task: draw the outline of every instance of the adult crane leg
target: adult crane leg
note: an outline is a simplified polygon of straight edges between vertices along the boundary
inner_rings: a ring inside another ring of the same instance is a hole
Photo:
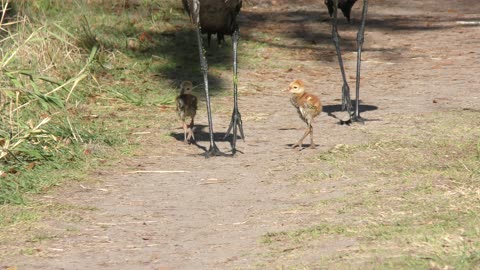
[[[354,118],[353,116],[354,121],[358,121],[363,122],[363,120],[360,116],[359,111],[359,106],[360,84],[360,79],[361,61],[361,57],[362,49],[364,41],[364,37],[365,25],[368,8],[368,0],[363,0],[363,5],[361,21],[358,33],[357,34],[357,59],[356,82],[356,96],[355,111]]]
[[[233,86],[234,106],[231,121],[224,138],[225,140],[232,130],[232,140],[231,144],[232,150],[232,154],[236,153],[237,129],[237,127],[241,137],[244,141],[244,135],[242,122],[240,113],[238,109],[238,87],[237,64],[237,52],[239,36],[239,31],[237,27],[232,35],[233,57]]]
[[[213,124],[211,110],[210,98],[209,94],[208,75],[208,66],[206,58],[204,54],[204,50],[202,42],[202,39],[200,31],[200,27],[197,23],[196,28],[196,33],[197,37],[201,68],[203,75],[205,91],[207,110],[209,129],[210,146],[208,151],[204,154],[207,158],[213,156],[226,155],[220,151],[216,145],[214,140],[213,131]]]
[[[333,0],[333,6],[332,29],[332,38],[335,46],[339,64],[342,77],[343,81],[342,92],[342,110],[345,111],[346,109],[351,120],[352,114],[351,115],[352,105],[350,95],[350,89],[346,77],[343,61],[342,57],[339,43],[339,39],[337,27],[338,23],[337,18],[338,0]]]

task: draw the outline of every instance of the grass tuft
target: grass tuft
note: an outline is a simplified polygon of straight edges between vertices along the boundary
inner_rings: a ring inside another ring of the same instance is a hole
[[[318,156],[317,161],[324,165],[330,177],[320,171],[309,172],[293,179],[313,186],[322,186],[320,190],[342,192],[345,196],[322,200],[320,204],[301,209],[302,214],[319,211],[325,214],[325,218],[320,225],[290,231],[269,233],[263,237],[262,242],[271,246],[273,251],[275,246],[293,245],[307,247],[329,235],[353,239],[360,244],[351,252],[340,252],[322,258],[322,266],[343,264],[356,268],[401,269],[424,269],[433,266],[443,269],[447,267],[455,269],[473,269],[478,268],[480,244],[480,221],[478,217],[480,210],[480,162],[479,155],[480,131],[478,127],[480,123],[476,112],[442,112],[441,117],[437,114],[416,116],[416,121],[400,119],[393,121],[405,124],[389,126],[388,130],[370,128],[372,142],[359,145],[340,145]],[[414,135],[400,132],[406,129],[413,131]],[[272,251],[273,256],[282,256]],[[350,179],[350,184],[346,184],[346,179]]]

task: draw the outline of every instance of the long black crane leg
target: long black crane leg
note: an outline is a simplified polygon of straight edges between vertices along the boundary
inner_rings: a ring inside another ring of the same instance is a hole
[[[241,115],[238,109],[238,87],[237,64],[237,52],[239,36],[239,31],[237,27],[232,35],[233,57],[233,86],[234,106],[231,121],[226,133],[224,139],[226,139],[232,130],[232,140],[231,144],[232,150],[232,154],[236,154],[237,128],[243,141],[245,139],[242,122]]]
[[[209,128],[210,144],[209,150],[205,153],[205,157],[209,157],[213,156],[224,155],[218,148],[215,143],[213,133],[213,124],[211,110],[210,98],[209,94],[208,75],[208,66],[206,58],[204,54],[204,49],[202,44],[202,40],[200,32],[200,27],[197,23],[196,30],[198,45],[201,68],[203,75],[205,91],[207,111]]]
[[[338,0],[333,0],[333,6],[332,29],[332,38],[335,46],[340,68],[341,73],[343,81],[342,92],[342,110],[347,110],[349,117],[351,117],[352,105],[350,95],[350,89],[348,85],[344,68],[343,60],[341,54],[339,43],[339,39],[337,27],[338,23],[337,20]]]
[[[364,39],[365,25],[368,8],[368,0],[364,0],[363,3],[363,8],[362,13],[361,22],[357,36],[357,60],[356,83],[356,94],[355,113],[353,119],[353,121],[358,121],[363,122],[363,120],[360,116],[359,107],[360,83],[361,60],[362,46],[363,48]]]

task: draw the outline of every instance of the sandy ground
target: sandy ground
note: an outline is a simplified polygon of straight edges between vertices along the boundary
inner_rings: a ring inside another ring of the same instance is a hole
[[[288,180],[305,171],[324,168],[313,157],[339,144],[358,144],[370,140],[365,130],[388,127],[399,115],[452,110],[479,110],[480,60],[480,5],[473,0],[455,1],[445,0],[407,1],[379,0],[370,3],[362,70],[362,116],[369,120],[364,124],[339,125],[337,120],[325,113],[318,117],[314,126],[317,149],[293,150],[288,147],[302,135],[304,126],[289,103],[288,96],[281,92],[295,77],[305,80],[308,90],[320,96],[327,111],[338,111],[341,86],[340,74],[330,34],[328,15],[322,1],[299,0],[294,7],[284,0],[252,1],[245,5],[240,18],[242,38],[251,40],[262,39],[259,33],[276,38],[263,39],[265,64],[247,69],[240,64],[240,108],[244,121],[246,140],[238,142],[238,149],[243,152],[232,158],[202,158],[200,147],[183,145],[180,135],[161,142],[153,135],[144,135],[142,152],[136,156],[122,161],[107,173],[98,172],[94,177],[102,181],[69,185],[58,190],[58,194],[45,200],[86,207],[84,211],[76,212],[75,218],[53,217],[42,226],[43,233],[53,237],[38,242],[25,244],[39,251],[33,256],[15,255],[4,259],[0,266],[16,265],[20,269],[257,269],[258,264],[270,261],[265,255],[266,249],[260,240],[265,233],[305,227],[314,224],[321,214],[298,215],[288,210],[295,206],[314,203],[323,199],[344,196],[341,190],[325,188],[329,191],[309,196],[303,196],[309,183],[292,185]],[[362,3],[357,3],[353,12],[353,25],[347,25],[342,17],[340,29],[348,76],[353,90],[355,59],[355,36]],[[330,254],[357,244],[354,239],[326,239],[304,258],[307,263],[324,254]],[[229,114],[214,114],[215,130],[221,134],[227,129]],[[231,97],[218,97],[213,101],[217,104],[231,104]],[[204,129],[198,136],[200,146],[208,146]],[[146,130],[158,135],[169,131],[157,126]],[[204,112],[198,115],[197,123],[206,125]],[[219,142],[219,148],[228,151],[230,145],[226,142]],[[139,173],[134,171],[178,171],[167,173],[149,172]],[[182,134],[182,129],[175,129],[175,133]],[[336,214],[328,213],[333,220]]]

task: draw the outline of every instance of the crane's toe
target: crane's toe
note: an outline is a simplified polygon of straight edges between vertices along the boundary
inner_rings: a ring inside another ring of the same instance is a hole
[[[360,124],[365,124],[366,119],[364,118],[359,115],[353,115],[351,119],[351,122],[362,123]]]
[[[224,153],[219,150],[215,143],[212,143],[214,144],[210,146],[209,150],[205,152],[205,158],[208,158],[216,156],[231,156],[229,155]]]
[[[357,117],[354,113],[351,116],[347,115],[345,117],[339,118],[338,117],[336,118],[340,120],[340,124],[343,125],[350,125],[353,123],[357,123],[364,124],[366,123],[364,122],[368,120],[358,115]]]
[[[302,142],[298,142],[292,145],[292,149],[294,149],[298,147],[300,147],[300,151],[302,148]]]
[[[235,154],[237,150],[236,149],[236,143],[238,135],[240,132],[240,136],[244,142],[245,135],[244,137],[243,126],[243,125],[240,112],[238,110],[234,110],[229,127],[225,135],[224,140],[229,136],[231,131],[232,131],[232,142],[231,140],[232,153]]]

